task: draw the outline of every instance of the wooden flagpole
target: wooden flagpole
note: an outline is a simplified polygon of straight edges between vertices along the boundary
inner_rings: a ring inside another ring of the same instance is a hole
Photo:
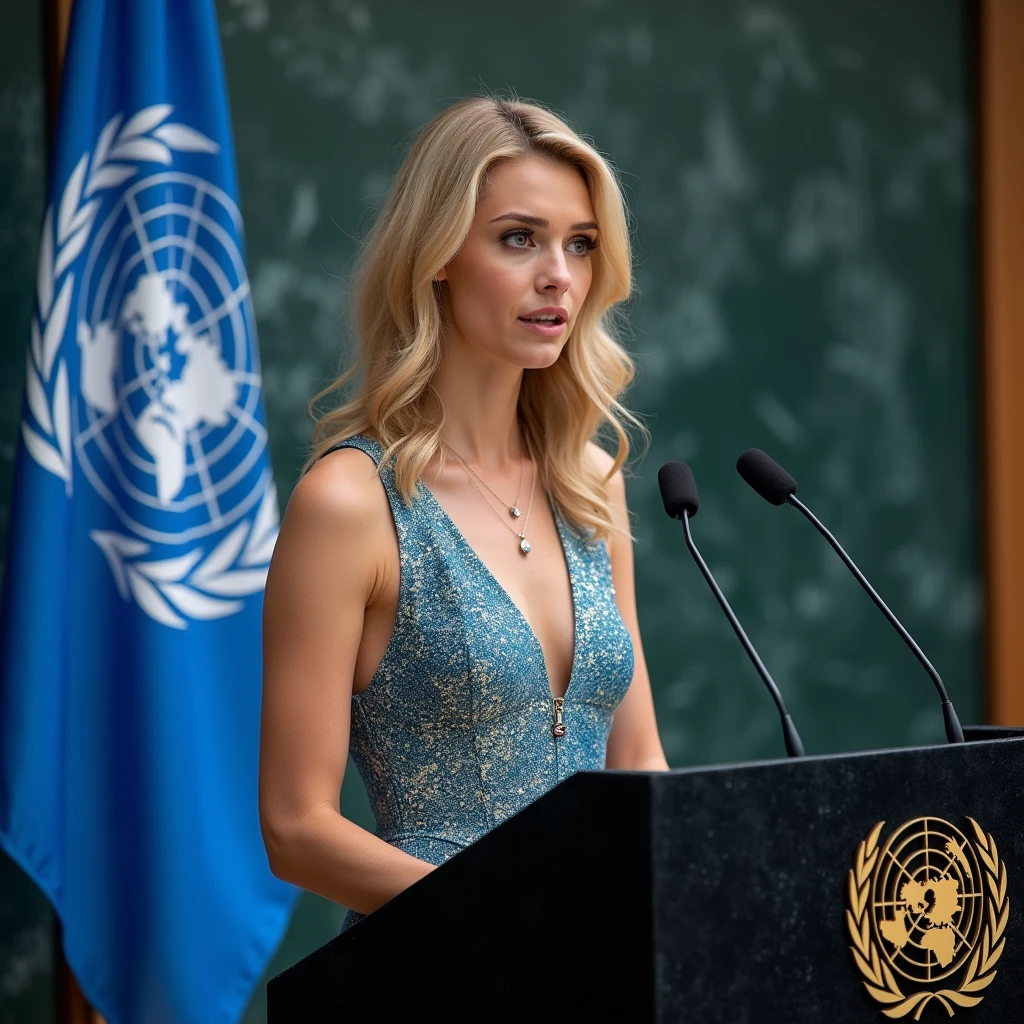
[[[982,321],[980,419],[983,441],[984,493],[983,517],[986,593],[987,715],[994,724],[1024,726],[1024,400],[1024,290],[1019,282],[1024,264],[1024,125],[1019,112],[1024,89],[1024,4],[1017,0],[985,0],[979,6],[977,76],[979,91],[979,190],[981,221],[981,289]]]

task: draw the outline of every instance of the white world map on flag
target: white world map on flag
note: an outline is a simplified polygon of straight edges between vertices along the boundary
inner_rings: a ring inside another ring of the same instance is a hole
[[[102,321],[93,332],[83,321],[78,338],[82,352],[81,391],[86,401],[102,413],[115,414],[121,406],[114,386],[121,329],[126,331],[149,349],[149,357],[156,369],[154,381],[156,393],[136,419],[135,433],[154,460],[158,499],[166,504],[180,492],[185,478],[189,432],[204,424],[225,426],[236,399],[236,384],[216,342],[206,334],[196,334],[187,320],[188,306],[175,301],[173,286],[159,274],[143,274],[121,308],[121,324]],[[179,355],[184,363],[175,367]]]

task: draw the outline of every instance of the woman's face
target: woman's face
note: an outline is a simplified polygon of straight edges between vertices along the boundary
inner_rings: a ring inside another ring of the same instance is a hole
[[[457,255],[436,276],[447,283],[447,344],[461,344],[483,350],[520,368],[543,368],[555,362],[571,332],[589,290],[593,274],[592,251],[598,241],[598,228],[587,185],[577,168],[532,154],[500,163],[490,171],[468,237]]]

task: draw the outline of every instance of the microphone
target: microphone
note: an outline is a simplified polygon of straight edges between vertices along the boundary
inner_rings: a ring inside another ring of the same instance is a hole
[[[681,519],[686,543],[689,550],[758,673],[771,694],[780,715],[787,754],[791,757],[804,756],[804,747],[793,721],[786,708],[782,695],[743,629],[692,539],[689,519],[696,515],[699,508],[699,500],[693,473],[687,464],[677,461],[664,464],[658,472],[658,481],[665,510],[670,517]]]
[[[939,674],[909,633],[887,606],[834,536],[796,496],[797,482],[790,474],[762,451],[753,447],[744,452],[737,461],[737,472],[764,499],[774,505],[791,504],[803,514],[830,544],[875,604],[908,646],[929,675],[941,699],[945,731],[949,743],[964,743],[963,732],[954,708]]]

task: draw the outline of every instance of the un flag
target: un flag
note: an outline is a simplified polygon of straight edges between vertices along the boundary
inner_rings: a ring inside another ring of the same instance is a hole
[[[282,935],[298,891],[272,876],[260,835],[257,804],[262,592],[278,524],[218,34],[212,0],[76,0],[69,34],[42,234],[0,622],[0,843],[48,895],[63,924],[64,952],[88,999],[112,1024],[236,1021]]]

